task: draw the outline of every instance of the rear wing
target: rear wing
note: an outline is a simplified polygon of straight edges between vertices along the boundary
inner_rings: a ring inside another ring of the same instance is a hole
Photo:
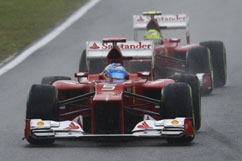
[[[186,36],[188,45],[190,43],[189,24],[189,17],[185,14],[169,15],[171,14],[165,14],[163,15],[154,15],[154,17],[157,21],[158,25],[159,25],[160,29],[164,30],[171,29],[185,29],[186,31]],[[137,31],[140,30],[146,30],[147,25],[151,18],[149,15],[134,15],[133,18],[134,39],[135,40],[137,40]]]
[[[143,40],[141,41],[128,41],[125,43],[121,43],[117,44],[124,58],[134,59],[151,58],[153,57],[153,52],[154,48],[153,41],[151,40]],[[93,59],[106,59],[108,52],[112,49],[112,45],[107,43],[104,43],[100,41],[87,41],[86,44],[86,57],[87,61]]]
[[[153,68],[154,60],[153,55],[154,49],[154,45],[152,40],[144,40],[140,41],[133,41],[121,42],[117,44],[122,54],[122,56],[124,60],[141,59],[152,59],[152,66]],[[103,60],[105,61],[109,52],[113,47],[112,48],[112,43],[107,43],[100,41],[87,41],[86,44],[86,60],[88,69],[89,69],[91,60]]]

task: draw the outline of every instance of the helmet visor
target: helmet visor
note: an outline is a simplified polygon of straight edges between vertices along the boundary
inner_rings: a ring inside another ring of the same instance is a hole
[[[111,78],[116,79],[125,79],[125,73],[120,73],[114,72],[116,73],[111,73]]]

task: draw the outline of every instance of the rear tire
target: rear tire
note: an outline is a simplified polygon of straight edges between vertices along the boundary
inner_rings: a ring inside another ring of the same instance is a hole
[[[227,69],[226,54],[226,50],[224,45],[223,42],[219,41],[207,41],[205,42],[201,42],[200,45],[203,46],[207,47],[210,50],[211,54],[212,63],[214,74],[214,83],[215,87],[221,87],[225,85],[226,84],[227,76]]]
[[[93,59],[95,60],[90,60],[89,63],[89,69],[88,73],[91,74],[98,74],[102,73],[106,66],[107,66],[107,62],[105,60],[101,59]]]
[[[44,77],[41,82],[41,84],[51,85],[55,82],[59,80],[71,80],[71,78],[70,77],[62,76],[46,76],[48,77]]]
[[[59,117],[58,109],[57,104],[57,91],[54,86],[46,85],[32,85],[32,86],[29,93],[29,97],[27,102],[26,119],[33,119],[52,120],[57,121]],[[27,138],[28,142],[32,144],[53,144],[55,140],[47,138],[48,139],[36,139],[31,137]]]
[[[98,74],[102,72],[103,72],[103,71],[107,64],[106,60],[99,59],[89,60],[89,64],[87,64],[86,59],[86,50],[83,50],[80,61],[79,66],[79,72],[88,72],[90,74]],[[88,67],[87,65],[89,65],[89,69]]]
[[[183,82],[186,83],[190,85],[192,90],[192,97],[194,110],[195,128],[197,130],[199,130],[201,126],[201,103],[200,88],[200,84],[198,79],[196,75],[190,74],[180,74],[178,75],[174,75],[170,77],[172,79],[179,82]]]
[[[210,52],[206,47],[198,46],[199,47],[194,47],[188,50],[187,52],[187,56],[186,61],[187,61],[186,72],[190,74],[205,73],[210,74],[211,82],[211,88],[201,88],[201,93],[204,94],[209,94],[212,92],[213,88],[213,65],[212,67]]]
[[[87,68],[86,59],[86,50],[87,49],[83,50],[79,64],[79,72],[88,72]]]

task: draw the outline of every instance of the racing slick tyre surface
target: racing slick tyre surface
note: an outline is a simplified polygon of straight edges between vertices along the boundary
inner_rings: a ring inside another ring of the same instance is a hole
[[[79,64],[79,72],[88,72],[87,68],[86,59],[86,50],[87,49],[83,50]]]
[[[194,112],[195,125],[195,129],[198,130],[200,129],[201,125],[201,101],[200,90],[200,86],[199,81],[196,75],[190,74],[179,74],[175,75],[172,75],[170,78],[174,80],[179,82],[183,82],[189,84],[191,86],[192,92],[192,96]]]
[[[221,87],[225,85],[226,84],[227,76],[227,71],[226,54],[226,50],[224,45],[223,42],[219,41],[208,41],[204,42],[201,42],[200,45],[203,46],[207,47],[210,50],[211,54],[212,63],[213,69],[214,79],[214,83],[215,87]]]
[[[30,90],[28,100],[27,102],[26,119],[33,119],[52,120],[57,121],[59,117],[57,103],[57,91],[55,87],[50,85],[32,85],[31,89]],[[31,137],[27,138],[28,142],[32,144],[50,144],[54,143],[54,141],[56,140],[47,138],[48,139],[36,139],[30,136]]]
[[[211,83],[211,87],[209,88],[201,88],[201,93],[204,94],[209,94],[212,92],[213,88],[213,69],[211,59],[210,52],[206,47],[198,46],[199,47],[194,47],[188,50],[187,52],[187,56],[186,60],[187,64],[186,68],[186,72],[191,74],[204,73],[208,74],[210,75]]]
[[[163,87],[162,92],[162,100],[164,107],[165,108],[161,108],[161,116],[164,116],[165,119],[169,119],[179,117],[189,117],[194,118],[192,99],[191,88],[188,84],[184,83],[175,83],[173,84],[169,84]],[[169,142],[188,142],[192,141],[195,135],[195,132],[193,132],[193,137],[185,137],[185,136],[182,138],[170,138],[166,140]]]
[[[50,85],[59,80],[71,80],[71,78],[70,77],[62,76],[46,76],[48,77],[44,77],[41,82],[41,84],[43,84]]]

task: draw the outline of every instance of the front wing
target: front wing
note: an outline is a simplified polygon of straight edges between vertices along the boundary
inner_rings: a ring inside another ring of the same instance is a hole
[[[71,139],[78,138],[95,138],[116,137],[139,138],[171,138],[194,137],[192,120],[189,118],[177,118],[173,119],[166,119],[157,121],[152,119],[150,120],[145,120],[138,123],[133,130],[131,134],[95,134],[85,133],[82,127],[79,123],[72,121],[63,121],[59,122],[53,121],[49,121],[38,119],[26,120],[25,138],[31,137],[37,139],[46,139],[51,138],[58,139],[73,138]]]

